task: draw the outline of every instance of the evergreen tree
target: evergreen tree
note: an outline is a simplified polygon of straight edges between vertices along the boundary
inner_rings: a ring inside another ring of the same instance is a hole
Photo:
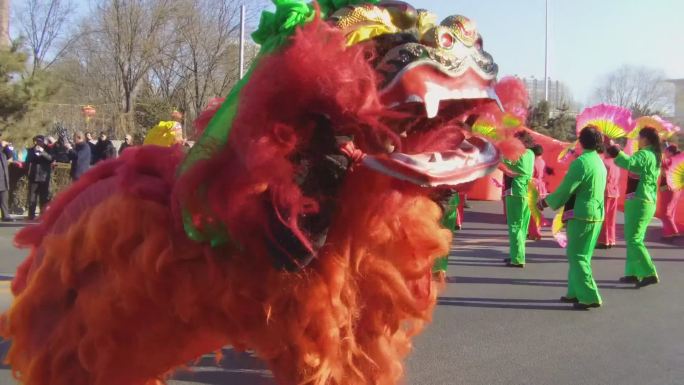
[[[45,101],[57,91],[57,83],[51,79],[50,74],[41,70],[29,74],[28,63],[29,56],[25,50],[21,40],[16,40],[7,49],[0,49],[0,132],[5,133],[5,137],[12,140],[17,144],[29,142],[31,137],[38,133],[43,133],[47,122],[42,122],[35,118],[29,119],[36,102]]]
[[[547,125],[550,136],[556,139],[569,142],[576,140],[576,117],[569,113],[569,108],[567,105],[563,105],[558,108],[558,114],[548,121]]]
[[[28,109],[31,98],[31,88],[30,83],[21,77],[25,70],[28,55],[20,49],[21,45],[20,42],[14,42],[9,49],[0,50],[0,118],[4,124],[12,120],[19,119]]]

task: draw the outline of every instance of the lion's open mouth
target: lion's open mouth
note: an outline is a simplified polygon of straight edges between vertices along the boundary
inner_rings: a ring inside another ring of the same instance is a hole
[[[384,174],[422,186],[435,187],[445,185],[453,186],[470,182],[485,176],[492,172],[498,165],[500,156],[499,152],[493,144],[479,137],[473,137],[463,140],[458,149],[439,152],[427,152],[413,155],[397,152],[388,155],[376,156],[365,156],[364,163],[367,167]]]
[[[461,125],[467,118],[467,110],[480,103],[493,102],[499,104],[498,98],[491,85],[494,78],[486,75],[475,63],[456,73],[441,65],[437,65],[431,61],[422,61],[402,69],[393,81],[389,82],[382,92],[383,103],[389,108],[394,110],[409,111],[419,123],[408,129],[404,127],[398,129],[408,146],[402,146],[402,152],[389,150],[387,154],[367,156],[363,161],[366,166],[378,172],[423,186],[434,187],[444,185],[453,186],[471,182],[490,173],[498,166],[500,154],[495,145],[486,139],[469,134],[464,126],[454,126],[454,120]],[[427,141],[432,143],[415,146],[417,141]],[[425,131],[433,131],[432,136]]]

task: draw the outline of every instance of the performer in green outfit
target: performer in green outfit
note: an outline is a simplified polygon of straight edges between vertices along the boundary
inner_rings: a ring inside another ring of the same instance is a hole
[[[458,214],[458,208],[460,201],[458,192],[452,189],[445,189],[438,192],[436,197],[434,199],[442,208],[444,213],[442,221],[442,225],[453,232],[456,230]],[[446,275],[448,267],[448,255],[447,255],[436,260],[433,269],[433,278],[437,281],[442,283],[446,281]]]
[[[510,257],[504,260],[507,266],[523,268],[525,264],[525,245],[527,237],[530,220],[530,210],[527,199],[528,191],[528,185],[533,175],[535,155],[531,149],[535,144],[533,139],[528,133],[521,131],[515,135],[525,146],[527,149],[516,162],[503,159],[503,163],[513,175],[511,186],[504,191],[505,198],[509,240],[509,253]]]
[[[604,219],[604,194],[606,186],[606,176],[607,172],[601,157],[596,151],[603,143],[602,135],[595,127],[585,127],[580,131],[579,140],[584,152],[572,162],[566,175],[556,191],[540,202],[541,208],[548,206],[555,210],[564,206],[573,195],[575,200],[574,206],[567,224],[567,232],[568,242],[566,250],[569,266],[567,295],[560,298],[562,302],[572,303],[576,309],[585,309],[601,306],[602,301],[592,274],[591,261],[594,250]]]
[[[645,127],[639,133],[639,150],[633,156],[628,156],[616,145],[611,145],[606,152],[615,159],[615,164],[631,173],[639,176],[638,183],[635,191],[626,195],[624,233],[627,251],[625,271],[625,276],[619,280],[625,283],[636,283],[637,288],[659,283],[657,272],[650,255],[644,244],[644,240],[648,225],[654,216],[656,209],[658,182],[662,158],[660,138],[655,128]]]

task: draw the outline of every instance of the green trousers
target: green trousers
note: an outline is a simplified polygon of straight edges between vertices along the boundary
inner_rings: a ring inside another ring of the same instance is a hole
[[[508,229],[511,263],[516,264],[525,264],[525,246],[530,220],[530,209],[528,205],[527,197],[505,196]]]
[[[602,225],[602,222],[590,222],[572,219],[567,222],[567,234],[568,242],[566,250],[569,265],[568,276],[568,288],[566,296],[569,298],[576,298],[581,304],[593,304],[602,302],[595,280],[593,278],[591,263],[593,254]]]
[[[458,213],[458,206],[460,202],[458,194],[454,194],[454,195],[449,201],[447,209],[444,214],[442,222],[442,225],[453,232],[456,228]],[[446,256],[436,259],[433,268],[433,272],[446,272],[448,268],[448,253]]]
[[[625,276],[635,276],[640,280],[646,277],[657,276],[657,272],[650,255],[644,243],[647,228],[655,213],[656,207],[655,203],[648,202],[638,199],[630,199],[625,202],[625,215],[624,234],[626,245],[626,254]]]

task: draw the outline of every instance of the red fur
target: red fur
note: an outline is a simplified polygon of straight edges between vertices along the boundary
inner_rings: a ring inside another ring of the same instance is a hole
[[[274,200],[284,207],[286,218],[295,218],[311,206],[311,201],[302,195],[293,180],[295,171],[287,157],[296,149],[307,148],[312,131],[316,128],[315,119],[320,116],[328,117],[338,134],[353,135],[355,144],[365,153],[380,148],[386,138],[397,136],[379,122],[384,110],[379,100],[375,73],[367,61],[366,48],[360,47],[346,48],[343,34],[323,23],[315,22],[298,32],[291,46],[286,50],[262,59],[240,97],[241,104],[233,124],[231,136],[226,150],[206,161],[200,162],[184,175],[177,187],[176,193],[182,205],[228,227],[232,235],[240,239],[256,232],[265,233],[265,215],[256,201],[250,204],[246,201],[253,191],[268,186]],[[297,223],[292,223],[295,233],[298,229]]]
[[[528,115],[529,105],[529,96],[524,82],[520,79],[516,77],[511,76],[500,79],[495,86],[495,90],[500,99],[500,100],[504,107],[505,111],[512,113],[521,119],[523,123],[526,121]]]
[[[205,109],[204,109],[193,123],[195,130],[195,136],[197,137],[201,136],[213,117],[220,108],[224,102],[226,98],[212,98],[209,102]]]
[[[30,255],[20,266],[12,283],[12,291],[16,296],[25,288],[30,274],[41,261],[43,252],[40,246],[46,236],[63,232],[91,207],[96,205],[115,193],[128,193],[161,202],[168,205],[170,192],[174,182],[176,165],[182,160],[183,153],[180,147],[167,148],[151,146],[133,148],[123,153],[121,157],[100,163],[50,203],[39,224],[27,227],[18,232],[14,240],[16,246],[22,248],[32,248]]]
[[[206,352],[228,344],[238,349],[252,349],[268,363],[278,383],[292,385],[394,385],[402,378],[402,360],[411,348],[410,340],[430,318],[436,295],[429,276],[435,258],[448,253],[451,236],[440,224],[441,210],[419,189],[360,168],[347,176],[338,198],[340,209],[334,216],[327,242],[314,262],[301,273],[287,273],[274,268],[261,236],[268,231],[262,200],[267,192],[282,208],[283,219],[294,226],[299,214],[316,210],[315,202],[303,195],[294,181],[294,167],[287,157],[308,144],[318,115],[328,116],[339,134],[354,134],[356,144],[367,152],[395,135],[379,122],[383,110],[377,98],[375,74],[365,60],[363,48],[345,48],[343,34],[317,21],[299,31],[290,48],[263,61],[245,89],[228,145],[176,181],[174,175],[180,158],[178,149],[143,148],[98,167],[55,202],[41,225],[22,234],[17,241],[42,253],[41,261],[32,261],[33,270],[1,326],[2,335],[13,340],[8,360],[25,385],[148,385],[170,370]],[[233,240],[229,245],[214,248],[188,240],[181,226],[180,206],[199,211],[226,225]],[[95,205],[82,211],[84,203]]]
[[[504,158],[511,160],[517,160],[526,150],[525,146],[518,140],[511,136],[507,140],[503,140],[498,143],[497,146],[501,152]]]

